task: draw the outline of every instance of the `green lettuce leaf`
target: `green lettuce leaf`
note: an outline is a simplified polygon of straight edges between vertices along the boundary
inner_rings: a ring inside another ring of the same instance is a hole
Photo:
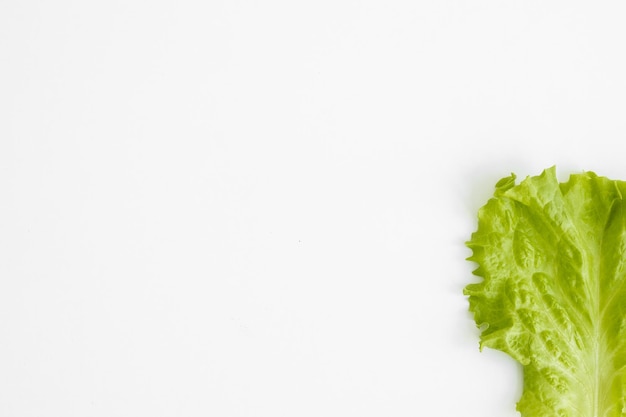
[[[527,178],[517,185],[513,174],[497,182],[494,196],[480,209],[478,227],[467,244],[474,254],[468,259],[479,264],[474,274],[484,279],[466,286],[464,292],[469,298],[470,309],[481,331],[480,346],[503,351],[523,365],[524,390],[516,409],[525,417],[603,417],[626,416],[626,210],[623,198],[626,193],[626,182],[613,180],[588,172],[571,176],[567,182],[558,183],[554,167],[544,171],[541,175]]]

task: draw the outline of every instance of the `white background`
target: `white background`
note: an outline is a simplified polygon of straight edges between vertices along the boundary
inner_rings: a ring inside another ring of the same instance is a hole
[[[0,416],[200,416],[233,417],[515,416],[514,406],[521,392],[521,369],[500,351],[478,351],[478,336],[461,289],[473,279],[464,243],[474,229],[476,210],[490,197],[495,181],[513,171],[524,178],[556,163],[561,178],[584,169],[626,180],[626,4],[622,2],[528,1],[346,1],[2,1],[0,5]]]

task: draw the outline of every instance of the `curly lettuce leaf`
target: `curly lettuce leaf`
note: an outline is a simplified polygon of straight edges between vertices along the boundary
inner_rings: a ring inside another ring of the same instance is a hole
[[[528,178],[516,185],[514,174],[497,182],[494,196],[480,210],[478,228],[467,245],[474,253],[469,259],[479,264],[474,274],[483,278],[481,282],[468,285],[463,292],[469,296],[470,310],[481,330],[480,348],[487,347],[503,351],[523,365],[524,387],[517,409],[525,417],[609,417],[626,416],[626,210],[623,198],[626,193],[626,182],[613,180],[588,172],[571,176],[567,182],[559,183],[553,166],[538,176]]]

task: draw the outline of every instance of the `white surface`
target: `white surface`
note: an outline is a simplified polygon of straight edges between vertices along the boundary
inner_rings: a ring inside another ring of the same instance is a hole
[[[556,164],[562,177],[584,169],[626,180],[626,72],[624,2],[520,1],[181,1],[4,1],[0,8],[0,416],[199,416],[234,417],[515,416],[514,405],[521,392],[521,374],[512,360],[496,351],[478,352],[478,336],[460,291],[472,278],[463,243],[475,227],[475,213],[491,194],[493,183],[513,170],[522,177]]]

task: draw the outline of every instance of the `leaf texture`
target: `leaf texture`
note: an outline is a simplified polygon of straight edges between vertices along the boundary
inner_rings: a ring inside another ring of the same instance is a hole
[[[513,174],[497,182],[494,196],[479,210],[478,228],[466,245],[474,251],[469,259],[479,264],[474,274],[483,278],[481,282],[470,284],[464,289],[477,325],[481,328],[480,345],[503,351],[522,364],[524,373],[524,390],[517,407],[523,417],[605,417],[626,416],[626,209],[623,198],[626,193],[626,182],[610,180],[590,172],[572,175],[567,182],[559,183],[553,166],[538,176],[529,177],[517,185]]]

